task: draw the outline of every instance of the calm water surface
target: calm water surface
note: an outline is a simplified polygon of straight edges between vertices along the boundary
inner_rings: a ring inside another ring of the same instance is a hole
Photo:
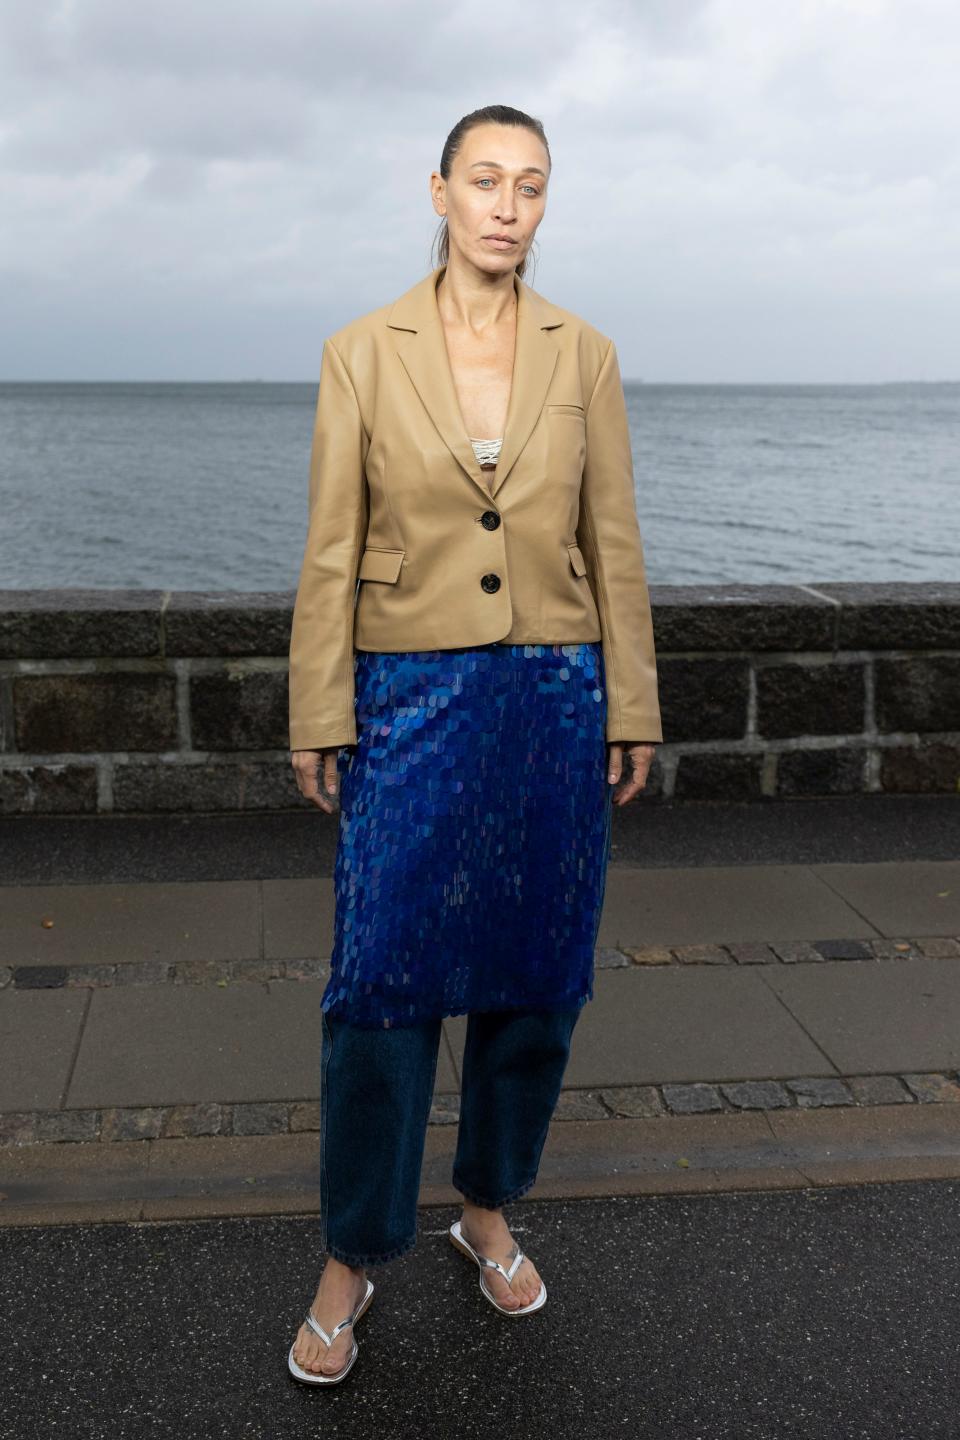
[[[626,384],[633,444],[637,506],[651,583],[960,580],[960,384],[734,386]],[[213,383],[0,384],[0,587],[41,588],[65,586],[221,590],[291,590],[297,582],[306,531],[306,494],[316,383]]]

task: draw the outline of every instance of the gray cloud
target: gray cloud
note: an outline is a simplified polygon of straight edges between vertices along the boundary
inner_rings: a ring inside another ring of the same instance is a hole
[[[436,224],[427,189],[447,130],[467,110],[501,100],[544,120],[554,161],[547,214],[538,236],[536,287],[616,337],[625,374],[652,379],[852,380],[960,377],[959,168],[956,155],[960,14],[949,0],[811,0],[792,8],[758,0],[670,0],[462,4],[205,1],[132,6],[119,0],[23,0],[0,11],[0,299],[4,315],[0,373],[3,378],[314,378],[324,334],[403,290],[425,272]]]

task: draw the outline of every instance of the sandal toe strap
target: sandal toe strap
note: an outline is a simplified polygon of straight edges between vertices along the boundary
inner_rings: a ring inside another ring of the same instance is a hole
[[[324,1340],[328,1347],[332,1345],[334,1340],[342,1330],[353,1323],[353,1317],[348,1317],[342,1320],[337,1324],[329,1335],[310,1312],[308,1312],[305,1323]]]
[[[495,1269],[509,1282],[511,1282],[520,1265],[526,1257],[520,1248],[511,1262],[509,1268],[505,1268],[502,1264],[488,1257],[477,1255],[480,1265]]]

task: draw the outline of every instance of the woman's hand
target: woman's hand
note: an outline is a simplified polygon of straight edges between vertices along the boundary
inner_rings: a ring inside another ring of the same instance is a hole
[[[291,762],[294,769],[297,785],[302,795],[328,813],[334,813],[333,799],[337,797],[338,785],[337,756],[339,747],[329,747],[319,750],[301,750],[292,752]]]
[[[625,749],[629,758],[631,771],[630,777],[625,782],[623,788],[614,795],[612,803],[622,806],[630,801],[644,788],[655,753],[656,742],[609,742],[608,747],[608,760],[607,767],[608,783],[615,784],[620,781],[623,771],[623,756]]]

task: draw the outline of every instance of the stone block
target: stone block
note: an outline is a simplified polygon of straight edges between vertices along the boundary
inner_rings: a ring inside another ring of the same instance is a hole
[[[162,1124],[162,1134],[164,1138],[180,1138],[224,1135],[229,1129],[229,1117],[224,1106],[216,1102],[177,1105],[167,1108]]]
[[[782,752],[776,756],[776,793],[785,797],[808,796],[826,796],[860,793],[866,789],[866,750],[861,748],[839,747],[828,749],[810,749]]]
[[[879,751],[879,781],[881,789],[887,793],[907,793],[911,794],[938,793],[956,794],[960,789],[960,742],[922,742],[914,745],[882,747]]]
[[[15,966],[13,972],[14,984],[18,990],[39,989],[59,989],[65,986],[68,973],[67,966],[47,966],[43,965],[31,966]]]
[[[824,1106],[849,1105],[853,1103],[853,1096],[845,1081],[839,1078],[827,1077],[818,1078],[814,1077],[786,1081],[786,1086],[795,1095],[798,1105],[802,1108],[816,1108]]]
[[[904,1073],[901,1078],[919,1102],[926,1103],[957,1103],[960,1099],[960,1086],[956,1079],[940,1073]]]
[[[623,946],[623,951],[633,964],[647,966],[671,964],[675,962],[675,958],[671,949],[664,946],[645,946],[635,947]]]
[[[175,984],[182,985],[209,984],[223,978],[223,963],[217,960],[185,960],[176,962],[171,969],[170,978]]]
[[[232,1133],[236,1136],[247,1136],[286,1133],[288,1129],[288,1104],[281,1102],[253,1102],[249,1103],[237,1103],[232,1106]]]
[[[112,1107],[102,1110],[101,1137],[102,1141],[119,1141],[160,1138],[164,1117],[163,1107]]]
[[[640,1085],[605,1088],[599,1091],[600,1098],[615,1116],[627,1118],[655,1118],[664,1114],[664,1104],[655,1086],[651,1085]]]
[[[267,811],[300,808],[304,805],[288,758],[273,761],[225,758],[207,763],[179,762],[119,765],[115,767],[113,789],[115,811],[146,813],[185,813],[231,811]]]
[[[68,966],[67,985],[70,987],[97,988],[115,984],[118,968],[126,968],[110,963],[100,963],[96,964],[80,964]]]
[[[196,672],[190,678],[190,712],[191,734],[194,747],[211,752],[254,750],[287,750],[289,741],[287,674],[285,670],[261,668],[251,663],[237,662],[212,672]]]
[[[960,942],[956,938],[944,936],[918,937],[914,942],[915,946],[924,956],[934,958],[955,958],[960,957]]]
[[[0,767],[0,814],[94,814],[98,807],[98,780],[96,766],[68,763],[61,764],[12,765]]]
[[[673,795],[679,799],[754,800],[762,797],[762,757],[756,754],[698,752],[682,754],[678,757],[678,765]]]
[[[161,655],[161,612],[167,592],[159,589],[89,589],[82,586],[35,590],[0,590],[0,652],[7,658],[37,660],[52,659],[157,657]]]
[[[838,607],[795,586],[768,584],[652,586],[650,590],[657,653],[692,651],[790,651],[831,650]]]
[[[782,962],[787,964],[808,963],[815,963],[822,962],[825,957],[808,942],[804,941],[795,942],[773,941],[771,947]]]
[[[288,657],[295,592],[212,591],[206,592],[176,591],[171,596],[164,617],[166,655],[178,657],[217,657],[221,656]]]
[[[597,946],[594,953],[594,965],[598,969],[626,968],[631,964],[630,958],[621,950],[613,947]]]
[[[35,1138],[36,1143],[47,1143],[70,1142],[76,1143],[95,1141],[100,1134],[101,1118],[100,1111],[96,1109],[43,1112],[37,1115]]]
[[[177,742],[176,683],[174,675],[156,669],[149,672],[114,671],[107,673],[58,673],[14,676],[12,681],[15,745],[22,752],[77,752],[154,751],[174,748]]]
[[[173,976],[174,966],[171,962],[153,959],[154,960],[123,962],[114,966],[114,982],[117,986],[130,985],[153,985],[167,983]]]
[[[552,1117],[556,1121],[575,1120],[604,1120],[610,1118],[607,1109],[597,1094],[588,1091],[574,1090],[566,1090],[561,1093]]]
[[[435,1094],[432,1101],[428,1123],[441,1125],[458,1124],[460,1109],[460,1094]]]
[[[675,1083],[665,1084],[660,1087],[666,1104],[671,1112],[677,1114],[689,1114],[721,1110],[723,1106],[718,1088],[710,1084],[698,1082],[685,1084]]]
[[[835,643],[837,649],[882,650],[893,648],[912,650],[960,648],[960,582],[862,582],[812,581],[818,591],[838,601]]]
[[[745,735],[746,726],[749,667],[747,660],[741,657],[690,659],[668,656],[657,660],[663,733],[672,742],[740,739]]]
[[[886,938],[879,937],[871,939],[867,942],[875,957],[882,960],[898,960],[919,958],[921,954],[920,950],[913,944],[908,941],[899,941]]]
[[[739,1109],[760,1109],[764,1110],[790,1106],[790,1096],[783,1084],[777,1081],[744,1081],[720,1084],[720,1089],[724,1097],[733,1105]]]
[[[733,957],[728,950],[721,946],[709,944],[691,944],[672,947],[677,960],[686,965],[731,965],[735,963]]]
[[[868,943],[860,940],[839,938],[818,940],[813,942],[813,946],[825,960],[871,960],[875,958]]]
[[[882,732],[941,733],[958,731],[960,724],[960,655],[941,654],[933,655],[914,654],[901,657],[878,657],[875,662],[875,712],[877,729]]]
[[[37,1113],[30,1111],[9,1111],[0,1114],[0,1145],[18,1145],[34,1143],[36,1136]]]
[[[859,734],[865,729],[865,670],[862,662],[809,663],[796,661],[758,666],[756,674],[758,734],[766,738],[784,738],[808,735]]]
[[[289,1112],[289,1128],[292,1133],[311,1132],[319,1133],[321,1117],[320,1101],[310,1101],[291,1104]]]
[[[847,1082],[857,1104],[864,1105],[911,1104],[915,1102],[915,1098],[898,1076],[892,1075],[868,1075],[849,1078]]]
[[[731,955],[735,963],[742,965],[763,964],[778,964],[778,957],[770,945],[760,942],[734,942],[727,944],[725,948]]]
[[[282,977],[289,980],[313,980],[326,979],[330,972],[330,963],[328,959],[316,957],[302,957],[282,961]]]

